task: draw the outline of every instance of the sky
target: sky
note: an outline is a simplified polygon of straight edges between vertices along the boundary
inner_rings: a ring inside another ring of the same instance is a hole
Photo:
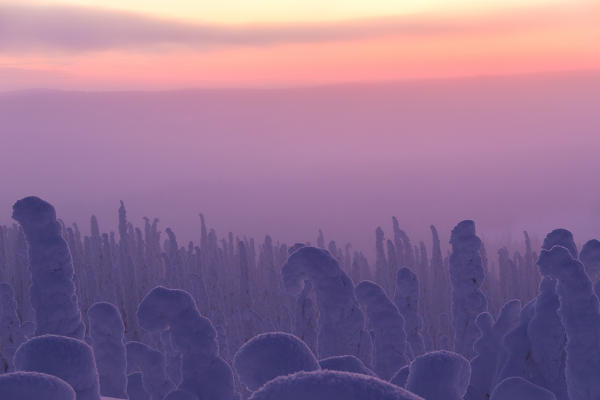
[[[392,81],[404,79],[516,74],[555,71],[593,70],[600,68],[600,3],[596,0],[537,0],[525,2],[513,0],[458,1],[432,0],[321,1],[227,0],[219,1],[163,0],[64,0],[60,1],[0,0],[0,91],[39,88],[89,90],[142,89],[171,89],[197,87],[281,87],[348,82]]]
[[[62,219],[86,226],[91,214],[97,214],[106,229],[115,229],[118,202],[124,199],[133,222],[139,224],[144,216],[156,217],[179,233],[183,241],[196,238],[200,211],[221,234],[231,231],[260,238],[268,233],[289,243],[314,239],[320,227],[329,238],[372,252],[375,228],[380,224],[388,234],[393,214],[416,240],[429,240],[429,224],[437,224],[443,239],[460,219],[475,219],[482,236],[510,242],[526,229],[539,238],[555,227],[572,228],[578,241],[600,236],[600,187],[596,185],[600,143],[600,0],[453,0],[304,0],[300,1],[270,0],[101,0],[0,0],[0,211],[0,224],[12,223],[9,207],[20,197],[36,194],[55,204]]]

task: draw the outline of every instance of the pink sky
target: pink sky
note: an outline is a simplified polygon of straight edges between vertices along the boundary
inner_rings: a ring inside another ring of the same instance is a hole
[[[193,0],[56,0],[36,1],[6,0],[0,3],[0,91],[42,88],[68,90],[0,93],[0,170],[5,174],[0,199],[0,223],[10,223],[10,206],[17,198],[35,194],[55,203],[65,221],[85,224],[92,213],[98,214],[103,225],[113,229],[119,200],[126,200],[133,221],[140,224],[142,216],[158,217],[186,240],[197,237],[197,212],[203,212],[220,233],[232,231],[261,238],[266,232],[288,242],[314,240],[318,227],[342,243],[349,241],[362,249],[372,249],[374,227],[388,224],[394,214],[415,238],[428,240],[428,224],[437,223],[443,236],[459,219],[474,218],[484,236],[519,237],[523,228],[541,236],[557,226],[573,229],[579,241],[598,235],[600,223],[600,191],[597,182],[600,117],[600,3],[596,0],[533,0],[525,6],[515,0],[468,1],[422,0],[303,0],[225,0],[221,2]],[[153,89],[185,89],[157,92]]]
[[[63,89],[161,89],[195,87],[286,86],[339,82],[400,80],[418,78],[513,74],[555,71],[600,69],[600,26],[597,22],[600,9],[598,1],[537,1],[525,6],[510,2],[485,1],[476,9],[469,9],[460,0],[453,8],[443,2],[430,0],[426,9],[420,9],[412,2],[376,1],[372,13],[350,1],[347,6],[322,10],[322,15],[309,12],[316,6],[309,0],[305,9],[295,9],[291,2],[286,6],[276,6],[269,0],[257,2],[257,8],[247,12],[249,21],[240,22],[234,13],[208,5],[193,7],[194,2],[176,1],[168,9],[159,6],[160,2],[130,2],[128,9],[118,8],[118,2],[73,1],[67,2],[28,3],[7,1],[0,5],[0,91],[40,87]],[[231,8],[244,6],[229,0]],[[296,19],[291,19],[292,11],[298,13]]]

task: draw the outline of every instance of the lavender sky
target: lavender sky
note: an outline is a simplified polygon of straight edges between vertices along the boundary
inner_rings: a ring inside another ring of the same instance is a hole
[[[439,226],[444,242],[452,225],[465,218],[474,218],[484,239],[508,241],[520,239],[520,230],[527,229],[540,236],[556,226],[571,229],[579,242],[598,236],[600,223],[600,189],[597,183],[600,118],[600,73],[591,71],[514,76],[337,85],[283,89],[221,89],[151,92],[79,92],[31,91],[0,94],[0,169],[3,179],[0,204],[0,223],[10,223],[11,204],[23,196],[34,194],[53,202],[65,222],[78,222],[87,233],[90,214],[97,214],[104,229],[115,229],[119,200],[125,200],[131,221],[141,225],[143,216],[159,217],[163,228],[171,226],[183,241],[198,238],[200,211],[222,235],[229,231],[259,237],[268,233],[285,242],[315,240],[318,227],[341,245],[348,241],[370,252],[374,242],[374,229],[380,224],[389,235],[392,214],[415,239],[429,240],[428,227],[432,222]]]
[[[458,220],[475,218],[483,237],[502,242],[519,239],[524,228],[539,236],[556,227],[570,228],[581,242],[600,234],[600,190],[597,184],[600,119],[600,3],[596,0],[482,0],[475,3],[467,0],[329,0],[221,0],[0,0],[0,205],[0,223],[11,223],[10,208],[15,199],[34,194],[53,202],[66,223],[77,222],[87,231],[90,214],[97,214],[105,229],[114,229],[119,200],[125,200],[132,221],[141,225],[143,216],[160,217],[163,227],[171,226],[184,241],[197,238],[200,211],[222,235],[229,231],[259,237],[269,233],[286,242],[314,240],[319,227],[340,245],[350,241],[360,249],[372,251],[376,226],[381,225],[389,234],[391,215],[416,239],[429,240],[429,224],[437,224],[443,239]]]

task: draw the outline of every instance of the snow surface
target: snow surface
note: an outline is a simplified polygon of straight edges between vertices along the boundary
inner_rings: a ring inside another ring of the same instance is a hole
[[[14,361],[16,370],[46,373],[61,378],[73,388],[77,396],[77,400],[98,400],[100,396],[99,380],[92,349],[89,345],[82,341],[69,337],[53,335],[43,335],[31,339],[21,345],[16,352]]]
[[[269,382],[251,396],[249,400],[373,400],[418,400],[422,398],[399,387],[374,377],[358,374],[326,370],[324,371],[302,372],[277,378]]]
[[[406,386],[408,390],[421,396],[428,400],[462,400],[466,393],[469,383],[471,372],[470,362],[464,357],[457,353],[442,350],[427,353],[418,357],[410,364],[410,368]]]
[[[75,400],[75,393],[71,386],[61,379],[55,376],[36,372],[13,372],[15,373],[0,374],[0,399],[7,400]]]
[[[241,347],[234,357],[233,365],[241,382],[251,391],[255,391],[269,381],[279,376],[283,376],[302,371],[312,371],[320,369],[319,364],[314,355],[307,345],[294,335],[282,332],[270,332],[255,336]]]

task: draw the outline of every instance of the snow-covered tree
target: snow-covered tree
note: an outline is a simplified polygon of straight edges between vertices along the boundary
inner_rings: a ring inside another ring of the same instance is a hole
[[[100,391],[99,380],[92,348],[81,340],[63,336],[51,335],[41,335],[33,338],[24,343],[18,348],[14,358],[16,370],[23,371],[38,372],[56,376],[69,384],[75,392],[77,400],[100,400]]]
[[[209,398],[213,400],[231,400],[234,393],[232,371],[228,364],[220,357],[215,330],[210,320],[200,315],[190,294],[182,290],[170,289],[159,286],[148,293],[140,303],[137,313],[140,326],[146,330],[159,332],[168,330],[172,344],[182,355],[182,381],[178,388],[196,395],[200,398]]]
[[[386,295],[384,290],[376,283],[368,281],[363,281],[356,288],[356,295],[359,301],[364,308],[367,315],[368,326],[373,340],[373,368],[380,378],[387,380],[391,378],[395,372],[407,363],[406,351],[407,347],[404,320],[397,308]]]
[[[296,294],[302,292],[304,280],[310,280],[315,291],[319,313],[318,356],[322,358],[338,355],[354,355],[360,358],[365,364],[370,365],[372,345],[370,335],[363,329],[364,318],[355,295],[353,283],[340,267],[338,263],[327,251],[313,247],[307,246],[299,249],[291,254],[282,269],[282,274],[284,285],[289,292]]]
[[[25,234],[29,248],[29,262],[32,280],[31,293],[31,299],[36,318],[36,335],[53,334],[73,337],[81,339],[84,333],[84,328],[73,282],[73,265],[70,251],[65,241],[61,235],[61,226],[57,220],[54,207],[46,201],[36,197],[27,197],[16,202],[13,207],[13,218],[19,222]]]
[[[8,400],[76,400],[75,393],[71,386],[63,380],[55,376],[42,373],[32,372],[14,372],[6,374],[0,374],[0,398]]]
[[[94,354],[99,377],[101,395],[109,397],[125,398],[127,387],[127,360],[124,339],[124,328],[120,313],[113,304],[105,302],[99,302],[93,304],[88,311],[89,329],[89,335]]]
[[[233,365],[241,382],[251,391],[255,391],[269,381],[279,376],[283,376],[302,371],[313,371],[319,369],[319,363],[312,352],[305,343],[295,336],[284,332],[270,332],[255,336],[242,346],[235,355]]]
[[[471,369],[469,361],[461,355],[457,353],[442,350],[426,353],[416,358],[410,365],[409,373],[406,385],[408,390],[422,397],[427,400],[462,400],[466,393],[470,381]]]
[[[452,230],[450,242],[452,246],[452,253],[449,260],[450,274],[452,285],[452,310],[454,333],[454,343],[455,351],[470,359],[474,353],[473,344],[479,335],[479,331],[475,323],[476,316],[487,310],[487,301],[480,288],[485,277],[480,253],[481,241],[475,234],[475,225],[473,221],[467,220],[461,222]]]
[[[371,376],[337,371],[326,370],[310,372],[300,372],[291,375],[279,377],[269,382],[253,394],[250,400],[305,400],[309,398],[313,400],[364,400],[368,399],[387,400],[423,400],[422,398],[397,386]]]

